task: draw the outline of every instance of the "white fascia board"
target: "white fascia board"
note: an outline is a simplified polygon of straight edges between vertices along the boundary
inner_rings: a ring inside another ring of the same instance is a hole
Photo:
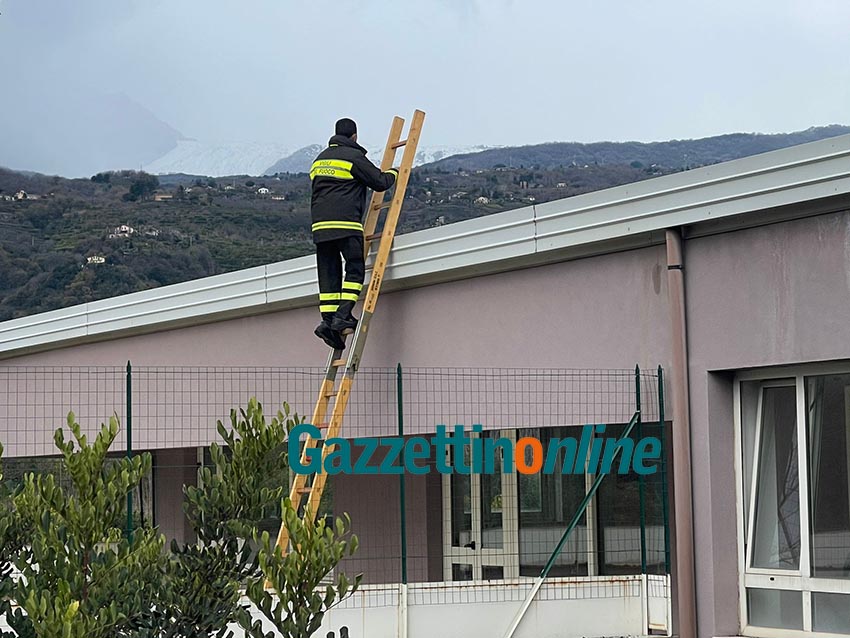
[[[143,327],[152,323],[168,323],[244,309],[260,308],[266,304],[266,266],[252,268],[103,300],[87,303],[87,335],[94,335]]]
[[[46,345],[97,340],[98,336],[148,330],[153,326],[178,322],[191,322],[205,317],[235,312],[258,311],[266,306],[265,280],[265,266],[252,268],[116,297],[0,323],[0,353],[31,349]]]
[[[67,308],[51,311],[0,323],[0,353],[28,348],[44,343],[68,341],[85,337],[87,332],[87,318],[86,311],[87,303]]]
[[[536,233],[538,254],[560,248],[691,224],[850,192],[850,134],[820,141],[601,191],[536,206]]]
[[[527,207],[399,236],[394,243],[387,269],[385,279],[397,281],[434,274],[440,272],[465,268],[489,262],[509,260],[518,257],[529,255],[535,252],[533,207]]]
[[[317,302],[318,288],[315,257],[311,255],[274,263],[266,266],[266,289],[267,303],[286,306],[302,305],[304,299],[309,298]]]
[[[591,245],[618,247],[631,236],[843,194],[850,194],[850,134],[698,169],[402,235],[396,239],[385,277],[387,290],[429,282],[463,278],[514,267],[541,264],[563,257],[565,249]],[[10,357],[17,353],[197,323],[315,304],[318,291],[314,256],[307,256],[263,266],[214,276],[0,323],[0,357]]]

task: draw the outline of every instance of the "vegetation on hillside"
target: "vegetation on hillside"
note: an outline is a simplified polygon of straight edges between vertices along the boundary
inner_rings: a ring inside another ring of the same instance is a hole
[[[517,166],[521,164],[552,168],[557,166],[595,164],[629,164],[635,162],[648,166],[653,164],[668,169],[686,169],[731,160],[850,133],[850,126],[829,125],[791,133],[769,134],[736,133],[691,140],[674,140],[658,142],[597,142],[593,143],[559,142],[517,147],[491,149],[474,154],[456,155],[436,162],[435,166],[448,170],[489,168],[495,165]]]
[[[207,276],[270,263],[312,253],[309,215],[310,183],[305,174],[283,174],[263,178],[244,176],[215,179],[190,176],[153,176],[128,171],[96,175],[86,181],[0,171],[0,321]],[[426,166],[413,172],[399,232],[403,233],[648,178],[666,171],[625,165],[541,170],[526,168],[450,172]],[[22,189],[29,194],[26,200],[5,200]]]
[[[99,173],[88,179],[66,179],[0,169],[0,321],[309,254],[314,250],[309,229],[310,183],[306,174],[281,173],[265,177],[235,176],[217,179],[185,175],[152,176],[134,171]],[[413,170],[399,232],[403,233],[538,203],[559,199],[767,150],[850,132],[850,127],[831,126],[785,135],[729,135],[697,140],[652,143],[553,144],[494,150],[450,158]],[[28,198],[14,198],[23,189]]]

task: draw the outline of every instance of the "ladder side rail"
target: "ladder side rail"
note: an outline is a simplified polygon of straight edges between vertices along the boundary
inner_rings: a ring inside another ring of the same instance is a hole
[[[372,194],[368,208],[367,207],[364,223],[364,258],[368,256],[370,248],[371,241],[367,238],[375,233],[385,193],[375,191]],[[402,117],[394,116],[385,149],[380,166],[381,171],[386,171],[393,167],[396,155],[396,150],[393,146],[400,141],[405,121]]]
[[[356,372],[361,359],[372,316],[376,306],[386,266],[388,262],[397,224],[406,194],[406,190],[425,116],[424,112],[417,110],[414,114],[408,133],[407,141],[392,202],[386,218],[379,246],[372,269],[371,275],[365,298],[361,318],[358,324],[345,372],[346,375]]]
[[[324,444],[322,450],[320,470],[315,475],[308,497],[308,501],[304,516],[309,516],[315,521],[328,475],[324,470],[325,461],[327,457],[333,450],[335,446]],[[344,416],[353,383],[353,375],[347,375],[341,380],[339,391],[335,402],[332,416],[328,428],[327,439],[338,437],[341,431]]]
[[[372,271],[372,275],[364,303],[364,312],[374,312],[375,307],[392,245],[396,227],[406,193],[406,190],[417,149],[419,137],[424,119],[424,112],[416,110],[410,128],[391,205],[387,215],[378,251]]]
[[[336,351],[330,351],[325,377],[321,384],[311,423],[317,426],[325,421],[331,392],[334,390],[336,377],[338,368],[332,365],[337,355]],[[308,476],[304,474],[296,474],[290,487],[289,498],[296,510],[300,508],[303,491],[307,484]],[[317,446],[317,440],[309,436],[300,455],[301,462],[303,466],[309,461],[308,450]],[[285,525],[281,524],[277,539],[277,545],[286,551],[288,543],[288,532]]]

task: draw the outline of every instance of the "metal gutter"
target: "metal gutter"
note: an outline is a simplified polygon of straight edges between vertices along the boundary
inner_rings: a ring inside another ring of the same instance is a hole
[[[675,538],[676,557],[673,586],[676,592],[679,625],[675,632],[682,638],[696,638],[697,632],[693,520],[693,506],[689,396],[689,362],[687,340],[687,320],[683,255],[683,243],[680,228],[667,230],[668,301],[671,321],[670,330],[672,367],[670,377],[673,403],[672,456],[674,460],[673,467]]]

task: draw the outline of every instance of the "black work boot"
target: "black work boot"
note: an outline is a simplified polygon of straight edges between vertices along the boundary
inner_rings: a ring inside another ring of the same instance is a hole
[[[332,328],[332,324],[334,313],[322,313],[323,321],[314,329],[314,334],[324,341],[330,347],[336,350],[340,350],[345,348],[345,343],[340,333]]]
[[[342,301],[339,306],[331,321],[330,326],[331,330],[341,333],[345,330],[355,331],[358,321],[351,313],[356,302],[350,301]]]

